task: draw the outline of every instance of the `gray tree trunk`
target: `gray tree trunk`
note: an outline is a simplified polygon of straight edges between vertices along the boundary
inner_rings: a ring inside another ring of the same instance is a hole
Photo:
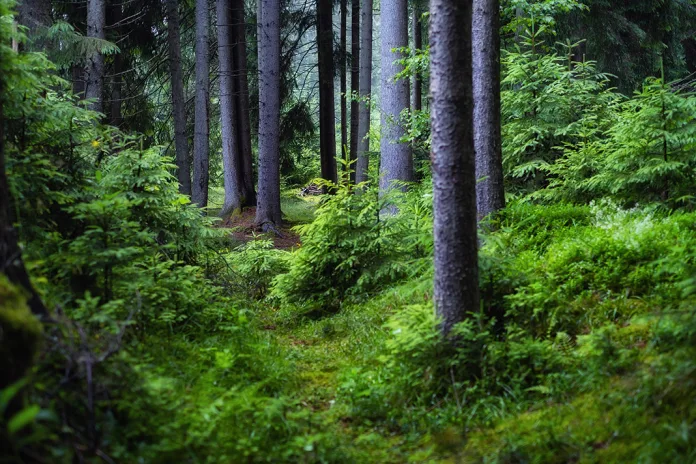
[[[357,142],[356,183],[364,182],[368,180],[369,157],[369,140],[367,136],[370,129],[370,108],[372,69],[372,40],[373,0],[361,0],[361,35],[360,40],[361,46],[361,50],[359,62],[359,97],[360,95]]]
[[[354,183],[356,179],[356,165],[358,145],[358,130],[360,105],[353,97],[359,93],[360,67],[360,0],[352,0],[351,19],[351,94],[350,117],[350,159],[351,181]]]
[[[196,0],[195,9],[196,20],[195,67],[196,81],[194,138],[193,169],[192,201],[200,207],[206,207],[208,203],[209,163],[209,32],[209,12],[207,0]]]
[[[230,0],[216,0],[219,71],[219,96],[221,123],[222,155],[224,190],[225,194],[223,206],[219,215],[224,218],[241,211],[240,180],[241,176],[239,170],[240,164],[237,129],[236,105],[233,84],[234,79],[233,54],[233,32]]]
[[[104,56],[95,49],[87,59],[87,63],[85,71],[85,79],[86,83],[85,92],[85,98],[93,100],[89,108],[98,112],[103,112],[103,93],[104,67]],[[106,4],[105,0],[88,0],[87,7],[87,37],[101,39],[105,39],[105,22]]]
[[[471,2],[455,0],[431,0],[430,32],[431,64],[430,82],[432,146],[435,265],[434,300],[437,314],[441,321],[441,329],[446,336],[455,324],[463,320],[468,311],[477,311],[479,306],[479,294],[477,248],[476,198],[474,168],[472,71],[471,32]]]
[[[280,0],[260,0],[258,27],[259,93],[259,173],[257,206],[255,222],[265,231],[277,231],[277,227],[281,225],[279,154],[280,108]]]
[[[415,1],[413,8],[413,16],[412,23],[414,48],[420,51],[423,47],[422,40],[422,30],[421,17],[423,13],[418,1]],[[413,79],[413,85],[412,102],[411,106],[414,111],[420,111],[422,108],[422,79],[420,73],[416,72]]]
[[[51,6],[50,0],[22,0],[18,2],[17,9],[18,14],[17,19],[20,24],[28,28],[27,35],[29,50],[38,50],[41,44],[36,42],[39,36],[41,36],[52,23]]]
[[[398,142],[406,133],[399,116],[403,110],[409,108],[409,84],[408,79],[394,80],[394,76],[403,70],[403,66],[396,61],[404,57],[404,54],[392,50],[396,48],[408,47],[408,13],[406,0],[390,0],[381,4],[381,107],[382,112],[381,119],[382,131],[380,149],[381,154],[380,163],[380,194],[386,193],[392,186],[395,181],[410,181],[413,177],[413,165],[411,149],[409,144]]]
[[[185,101],[181,56],[180,30],[177,0],[166,0],[170,77],[172,97],[172,106],[174,123],[175,145],[177,172],[179,184],[179,191],[183,194],[191,196],[191,179],[188,140],[186,130],[186,116]]]
[[[319,76],[320,120],[320,150],[321,172],[322,178],[335,182],[337,181],[335,122],[334,91],[333,52],[332,7],[332,0],[318,0],[317,9],[318,66]]]
[[[480,220],[505,207],[503,166],[502,166],[500,104],[500,63],[499,0],[474,0],[472,24],[473,60],[474,124],[474,140],[476,156],[477,198],[478,220]]]
[[[348,141],[347,134],[347,0],[340,0],[340,45],[339,68],[340,92],[341,143],[340,150],[342,160],[346,159]]]
[[[237,136],[238,134],[242,180],[240,185],[242,206],[256,206],[256,193],[254,188],[253,159],[251,135],[249,89],[247,71],[246,38],[244,0],[232,0],[232,14],[236,44],[233,49],[236,71],[235,76],[235,86],[237,110]]]

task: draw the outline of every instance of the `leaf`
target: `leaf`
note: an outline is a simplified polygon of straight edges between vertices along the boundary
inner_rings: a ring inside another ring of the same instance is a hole
[[[12,435],[18,432],[34,421],[34,420],[40,411],[40,407],[37,405],[31,405],[29,406],[13,416],[8,423],[8,432]]]

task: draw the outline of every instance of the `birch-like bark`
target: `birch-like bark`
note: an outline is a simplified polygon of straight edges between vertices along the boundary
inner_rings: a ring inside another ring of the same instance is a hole
[[[369,140],[368,135],[370,128],[370,107],[372,72],[372,44],[373,0],[361,0],[361,35],[360,40],[361,46],[361,50],[359,62],[359,97],[360,95],[358,126],[357,143],[356,183],[364,182],[368,180],[369,159]]]
[[[103,97],[104,65],[104,58],[102,53],[96,47],[87,58],[87,64],[85,70],[85,98],[93,100],[89,107],[94,111],[103,112]],[[104,40],[105,38],[105,21],[106,5],[105,0],[88,0],[87,5],[87,37]]]
[[[454,325],[464,319],[467,312],[479,310],[479,298],[477,240],[475,159],[473,138],[472,54],[471,49],[471,2],[455,0],[431,0],[430,32],[431,68],[430,79],[434,224],[434,264],[435,268],[434,297],[436,312],[441,321],[441,331],[447,336]]]

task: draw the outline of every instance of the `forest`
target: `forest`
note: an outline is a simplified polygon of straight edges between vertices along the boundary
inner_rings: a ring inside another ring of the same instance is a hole
[[[696,0],[29,0],[0,0],[0,463],[443,463],[518,464],[607,463],[696,463]]]

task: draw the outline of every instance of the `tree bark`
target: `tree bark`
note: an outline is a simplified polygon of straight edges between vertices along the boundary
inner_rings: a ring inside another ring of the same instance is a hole
[[[235,80],[235,86],[237,110],[236,114],[238,122],[237,127],[239,155],[241,166],[242,181],[240,185],[242,206],[256,206],[256,193],[254,188],[253,159],[251,135],[249,89],[247,70],[246,37],[244,0],[232,0],[232,14],[234,31],[236,40],[233,50],[236,71],[234,76]]]
[[[29,296],[27,304],[33,314],[43,318],[48,318],[48,312],[31,282],[22,259],[21,252],[17,239],[17,235],[12,223],[11,203],[9,183],[6,173],[4,147],[4,124],[3,101],[5,83],[0,73],[0,273],[5,274],[10,282],[24,289]]]
[[[414,49],[418,50],[422,50],[423,46],[422,41],[422,26],[421,22],[422,10],[417,0],[413,7],[413,19],[412,23],[413,33]],[[415,111],[422,111],[422,79],[420,73],[416,71],[414,74],[413,83],[412,103],[411,108]]]
[[[353,97],[359,93],[360,82],[360,0],[352,0],[351,21],[351,94],[350,117],[350,159],[351,181],[355,184],[356,176],[356,165],[358,145],[358,132],[360,104]]]
[[[381,105],[382,113],[381,120],[382,132],[380,148],[381,153],[380,166],[380,195],[391,189],[395,181],[410,181],[413,177],[413,165],[411,149],[408,144],[398,142],[406,133],[399,116],[403,110],[409,108],[409,84],[408,79],[395,80],[394,76],[403,70],[403,66],[396,61],[404,58],[404,54],[393,50],[397,48],[408,47],[408,13],[406,0],[392,0],[381,4]]]
[[[258,24],[259,95],[259,173],[257,206],[255,223],[265,231],[277,231],[277,227],[281,225],[279,156],[280,110],[280,0],[260,0]]]
[[[207,0],[196,0],[196,41],[195,48],[196,62],[195,66],[196,82],[195,109],[193,181],[192,190],[192,201],[200,207],[206,207],[208,203],[209,163],[209,45],[208,41],[209,35],[209,13]]]
[[[342,160],[346,160],[347,148],[348,141],[347,134],[347,0],[340,0],[340,47],[339,66],[340,94],[341,142],[340,151]]]
[[[233,53],[233,32],[230,0],[216,0],[217,18],[218,54],[219,62],[219,94],[221,125],[223,175],[225,197],[223,205],[219,215],[224,218],[241,211],[240,181],[241,179],[239,149],[238,144],[236,106],[233,84],[234,64]]]
[[[440,319],[443,334],[448,335],[455,324],[463,320],[467,311],[477,311],[479,306],[476,216],[475,159],[473,140],[473,115],[471,31],[471,2],[454,0],[431,0],[430,35],[431,57],[431,70],[430,83],[432,144],[435,265],[434,300],[437,314]]]
[[[357,144],[356,183],[364,182],[368,180],[369,157],[369,142],[368,135],[370,128],[370,107],[372,72],[372,28],[373,0],[362,0],[361,11],[361,50],[359,62],[359,94],[360,98],[358,123]]]
[[[94,50],[87,59],[87,63],[85,71],[85,98],[93,100],[89,107],[94,111],[103,112],[103,93],[104,67],[104,58],[102,53],[98,50]],[[105,21],[106,5],[105,0],[88,0],[87,7],[87,37],[105,40]]]
[[[476,157],[477,201],[478,220],[480,220],[505,207],[503,167],[502,163],[500,105],[500,67],[499,0],[474,0],[472,24],[473,58],[474,124],[474,140]]]
[[[121,126],[123,122],[122,111],[122,94],[123,78],[122,73],[124,60],[122,51],[114,55],[111,82],[110,115],[110,124],[117,127]],[[122,34],[118,25],[122,18],[122,5],[119,3],[114,3],[110,5],[110,20],[116,26],[113,31],[116,40]]]
[[[39,50],[41,43],[36,43],[36,39],[44,33],[47,28],[51,26],[52,22],[51,5],[50,0],[23,0],[18,2],[17,9],[18,14],[17,19],[20,24],[28,28],[27,35],[29,50]]]
[[[320,150],[321,172],[322,178],[337,183],[337,176],[336,155],[334,91],[332,11],[332,0],[318,0],[317,7],[317,27],[319,82],[320,114]]]
[[[172,97],[172,106],[174,123],[175,145],[177,172],[180,193],[191,196],[191,177],[189,159],[189,149],[186,128],[186,115],[183,76],[181,58],[180,30],[177,0],[166,0],[170,77]]]

